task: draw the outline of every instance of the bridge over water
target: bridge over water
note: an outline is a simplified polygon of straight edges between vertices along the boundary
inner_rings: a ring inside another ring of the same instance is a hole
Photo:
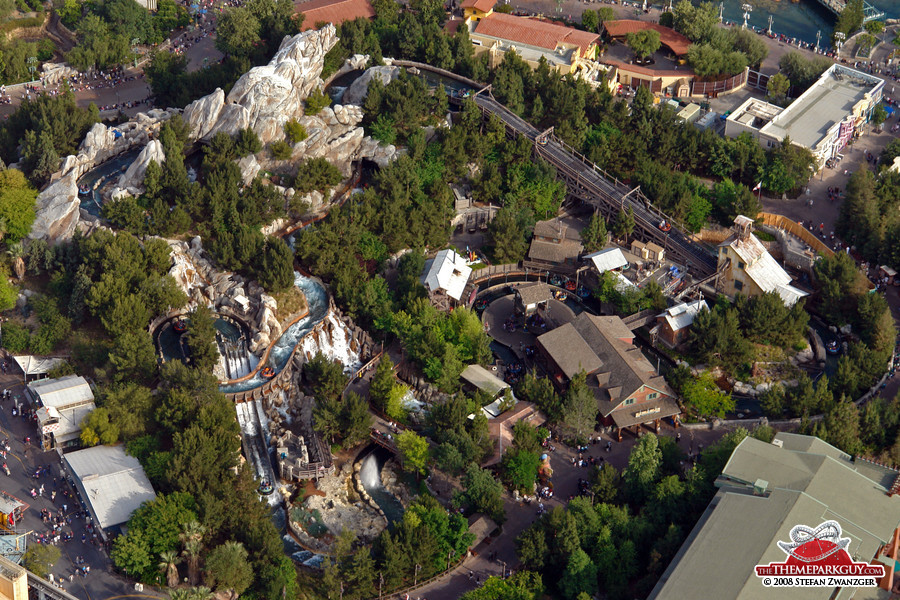
[[[847,2],[846,0],[817,0],[821,5],[827,8],[836,15],[840,15],[846,6]],[[864,1],[864,22],[879,19],[885,16],[885,13],[869,3],[869,2]]]

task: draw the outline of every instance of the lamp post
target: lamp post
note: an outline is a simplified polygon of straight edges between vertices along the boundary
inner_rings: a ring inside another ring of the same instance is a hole
[[[819,51],[820,42],[821,38],[821,30],[818,30],[816,35],[816,39],[815,52],[818,53]]]
[[[137,68],[138,58],[138,49],[139,39],[135,38],[131,40],[133,55],[134,53],[134,67]]]
[[[28,69],[31,75],[32,81],[34,81],[34,73],[36,70],[37,56],[31,56],[27,58]]]
[[[743,23],[742,28],[745,29],[747,28],[750,14],[752,12],[753,8],[749,3],[742,4],[743,16]]]
[[[846,34],[842,32],[837,32],[833,35],[836,41],[836,54],[839,55],[843,45],[844,41],[846,38]]]
[[[379,600],[382,600],[382,589],[384,581],[383,577],[383,573],[379,572]]]
[[[506,566],[507,566],[506,562],[501,560],[500,562],[502,566],[502,573],[501,577],[502,579],[505,578],[506,574]]]
[[[719,22],[721,23],[723,22],[724,2],[720,2],[719,9]]]
[[[421,566],[417,563],[416,565],[415,563],[414,574],[414,587],[418,586],[417,585],[417,578],[418,572],[421,568]]]
[[[770,14],[768,18],[768,33],[771,37],[772,34],[773,20],[773,15]]]

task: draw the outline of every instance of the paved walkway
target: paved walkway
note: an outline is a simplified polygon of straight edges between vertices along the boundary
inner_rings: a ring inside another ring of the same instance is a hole
[[[103,600],[125,594],[142,597],[158,597],[148,587],[145,594],[135,594],[133,584],[113,572],[111,563],[102,545],[92,543],[93,538],[84,518],[75,516],[76,511],[83,511],[80,501],[67,498],[63,495],[63,490],[75,493],[61,478],[59,455],[55,451],[43,452],[38,445],[38,431],[35,423],[12,415],[12,409],[17,395],[21,404],[25,402],[21,376],[0,373],[0,390],[10,388],[14,399],[0,402],[0,437],[10,439],[11,450],[6,461],[11,471],[9,478],[3,473],[2,489],[30,506],[23,521],[19,523],[19,532],[34,533],[28,536],[28,545],[35,544],[37,535],[51,532],[50,524],[42,522],[40,513],[41,509],[64,512],[69,521],[62,531],[73,534],[73,539],[67,542],[60,541],[57,545],[62,552],[61,558],[51,571],[57,581],[63,580],[63,589],[78,597],[87,600]],[[76,576],[70,583],[68,577],[76,572],[75,559],[81,555],[92,570],[85,578]],[[31,498],[30,489],[38,489],[44,485],[44,495]],[[36,479],[32,477],[38,467],[47,467],[47,473]],[[50,499],[53,491],[57,491],[55,500]],[[27,435],[31,443],[23,442]],[[85,534],[85,541],[80,537]]]

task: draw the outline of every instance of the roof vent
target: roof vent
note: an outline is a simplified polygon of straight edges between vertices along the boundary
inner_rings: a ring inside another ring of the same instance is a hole
[[[753,486],[754,495],[758,495],[760,496],[765,495],[768,485],[768,481],[761,479],[757,479]]]
[[[771,443],[773,443],[771,444],[780,448],[783,448],[783,441],[779,439],[773,439]]]

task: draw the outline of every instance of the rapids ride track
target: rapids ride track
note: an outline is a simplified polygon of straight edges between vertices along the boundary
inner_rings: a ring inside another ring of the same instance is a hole
[[[484,116],[495,115],[504,123],[508,136],[524,135],[533,143],[535,155],[556,167],[558,177],[566,184],[568,195],[599,210],[609,219],[614,219],[620,210],[630,206],[633,210],[635,225],[633,236],[655,243],[664,248],[669,257],[682,264],[697,278],[709,277],[716,272],[717,258],[676,226],[665,233],[658,228],[662,221],[677,224],[675,220],[654,208],[638,187],[630,188],[609,175],[552,134],[552,129],[542,132],[512,112],[490,95],[490,86],[486,87],[472,80],[426,64],[410,61],[396,60],[391,64],[404,67],[412,67],[429,71],[459,82],[473,89],[476,93],[470,96],[482,111]],[[458,107],[465,98],[453,94],[449,101]]]

